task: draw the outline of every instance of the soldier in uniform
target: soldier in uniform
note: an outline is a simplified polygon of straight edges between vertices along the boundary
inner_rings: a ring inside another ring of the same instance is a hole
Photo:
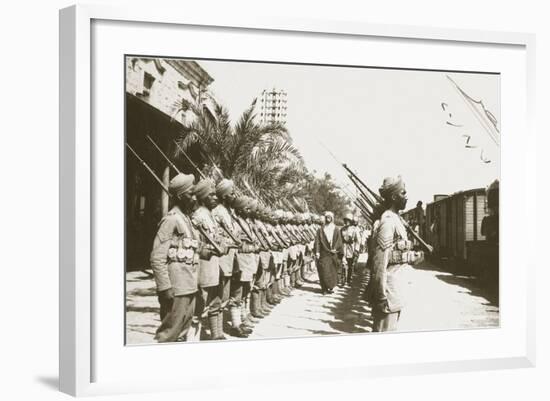
[[[354,218],[352,214],[348,213],[344,218],[344,225],[341,230],[342,237],[344,245],[344,252],[343,267],[339,279],[341,287],[345,284],[351,286],[352,277],[353,277],[355,263],[358,256],[360,243],[359,234],[356,226],[353,225]]]
[[[208,178],[200,181],[196,184],[195,191],[199,206],[192,214],[192,222],[197,228],[201,227],[204,231],[222,250],[221,255],[215,255],[208,259],[200,259],[199,270],[199,286],[201,290],[201,307],[197,309],[201,317],[208,317],[209,324],[211,332],[211,339],[218,340],[225,339],[223,332],[223,319],[222,306],[220,294],[220,257],[227,255],[227,246],[223,243],[222,230],[210,211],[217,205],[217,201],[214,182]]]
[[[241,243],[238,239],[239,237],[239,227],[233,216],[234,214],[231,205],[235,199],[234,185],[233,181],[228,179],[222,179],[216,186],[216,193],[219,203],[212,211],[212,214],[222,229],[222,234],[226,242],[233,245],[229,250],[227,254],[221,257],[219,261],[221,270],[220,281],[220,292],[222,311],[229,303],[229,308],[231,320],[231,329],[230,333],[232,336],[244,338],[250,334],[250,330],[244,327],[241,320],[241,315],[240,306],[230,302],[230,289],[234,266],[235,266],[237,250],[235,246],[240,247]],[[235,240],[239,241],[236,244]]]
[[[261,267],[263,268],[264,279],[266,291],[266,300],[269,305],[276,305],[281,301],[281,297],[278,295],[274,285],[275,281],[275,265],[278,252],[277,251],[277,244],[267,227],[269,223],[268,220],[270,214],[270,210],[265,206],[260,206],[256,215],[256,223],[258,231],[262,238],[266,243],[268,249],[264,252],[260,252]]]
[[[257,299],[254,299],[254,306],[251,305],[254,316],[247,311],[247,301],[251,290],[251,286],[259,264],[256,256],[259,246],[246,220],[250,213],[250,199],[244,196],[240,196],[235,198],[233,203],[239,228],[241,247],[237,253],[237,263],[232,277],[230,299],[231,305],[238,307],[241,312],[241,320],[244,328],[252,329],[254,323],[258,322],[258,318],[264,317],[263,313],[260,315],[255,308],[257,305]]]
[[[257,266],[250,295],[250,306],[251,312],[254,317],[263,317],[268,315],[271,311],[271,307],[267,305],[266,294],[266,271],[269,267],[269,262],[271,255],[268,248],[259,231],[257,225],[256,218],[259,206],[259,202],[254,199],[249,199],[249,212],[246,221],[257,243],[258,247],[256,254],[255,252]]]
[[[384,201],[383,206],[385,210],[382,214],[373,235],[372,251],[373,255],[372,274],[369,297],[371,301],[373,313],[373,331],[378,332],[396,330],[401,311],[404,306],[402,289],[403,275],[408,265],[419,263],[423,260],[423,253],[412,251],[412,243],[408,239],[407,232],[399,215],[399,211],[404,209],[407,201],[405,185],[401,177],[393,178],[385,178],[379,191]]]
[[[194,177],[190,175],[178,174],[169,182],[169,190],[175,201],[175,205],[161,221],[153,245],[150,260],[156,283],[162,322],[156,333],[155,339],[159,342],[172,342],[178,340],[182,335],[189,341],[195,341],[200,339],[200,324],[198,320],[192,322],[198,293],[198,280],[199,258],[207,260],[214,254],[211,247],[200,241],[200,234],[193,226],[189,217],[196,203],[196,199],[193,193],[194,185]]]
[[[280,209],[276,209],[276,219],[277,223],[275,227],[278,233],[285,243],[286,245],[282,250],[282,273],[281,271],[282,286],[283,292],[290,296],[291,290],[289,268],[289,254],[293,244],[291,239],[284,227],[285,225],[285,212]]]
[[[273,253],[274,265],[274,280],[273,287],[277,295],[284,298],[290,294],[284,289],[283,270],[283,249],[285,249],[286,245],[277,228],[278,220],[278,215],[277,211],[271,211],[269,215],[269,223],[265,226],[276,243],[276,249]]]

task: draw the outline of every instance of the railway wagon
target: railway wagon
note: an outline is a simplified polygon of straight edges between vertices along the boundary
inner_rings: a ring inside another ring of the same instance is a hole
[[[452,259],[459,263],[470,264],[471,250],[483,247],[486,242],[486,238],[481,232],[483,218],[488,215],[485,188],[477,188],[460,192],[444,197],[440,196],[426,206],[426,240],[434,246],[434,252],[437,257]]]

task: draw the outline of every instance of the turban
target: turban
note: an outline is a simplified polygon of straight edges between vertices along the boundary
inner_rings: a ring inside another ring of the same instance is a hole
[[[260,206],[258,201],[255,199],[249,199],[249,206],[252,212],[258,211]]]
[[[406,187],[400,175],[396,178],[390,177],[385,178],[382,185],[379,189],[380,195],[386,200],[391,199],[392,195],[398,193]]]
[[[334,215],[333,212],[329,211],[325,211],[324,213],[324,217],[330,216],[331,217],[334,219]]]
[[[218,197],[222,198],[230,193],[234,188],[234,184],[232,180],[227,179],[223,179],[215,186],[216,192]]]
[[[347,213],[344,218],[344,220],[349,220],[350,222],[353,221],[353,217],[351,213]]]
[[[274,211],[274,217],[278,219],[282,218],[284,214],[284,212],[282,210],[278,209]]]
[[[187,175],[181,173],[172,178],[169,184],[169,192],[174,196],[178,197],[183,194],[191,192],[193,189],[194,175]]]
[[[213,193],[215,193],[215,186],[213,180],[207,178],[198,182],[195,186],[195,193],[198,199],[200,200],[204,200],[208,196]]]
[[[248,205],[248,201],[246,197],[244,196],[238,196],[233,202],[233,207],[236,209],[242,210]]]

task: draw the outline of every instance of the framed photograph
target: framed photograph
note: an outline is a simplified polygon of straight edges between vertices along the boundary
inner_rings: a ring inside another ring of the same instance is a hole
[[[527,196],[535,177],[534,135],[531,129],[534,81],[534,37],[528,34],[377,25],[362,23],[213,15],[206,16],[98,6],[74,6],[60,11],[60,389],[72,395],[84,395],[244,386],[249,382],[320,380],[535,366],[533,254],[526,232],[534,232],[535,211]]]

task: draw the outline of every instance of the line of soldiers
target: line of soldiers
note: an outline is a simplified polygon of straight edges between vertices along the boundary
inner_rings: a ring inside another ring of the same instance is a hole
[[[224,340],[224,311],[228,309],[230,313],[230,336],[247,337],[252,331],[254,324],[267,315],[283,298],[291,295],[292,288],[300,287],[308,273],[312,271],[314,236],[322,222],[322,217],[312,214],[273,210],[254,199],[246,196],[236,196],[234,182],[225,178],[216,184],[210,178],[205,178],[194,184],[194,176],[180,173],[171,180],[168,189],[174,200],[174,206],[161,221],[154,242],[150,260],[156,282],[160,309],[161,324],[154,338],[159,342],[200,341],[202,322],[207,321],[210,329],[210,340]]]

